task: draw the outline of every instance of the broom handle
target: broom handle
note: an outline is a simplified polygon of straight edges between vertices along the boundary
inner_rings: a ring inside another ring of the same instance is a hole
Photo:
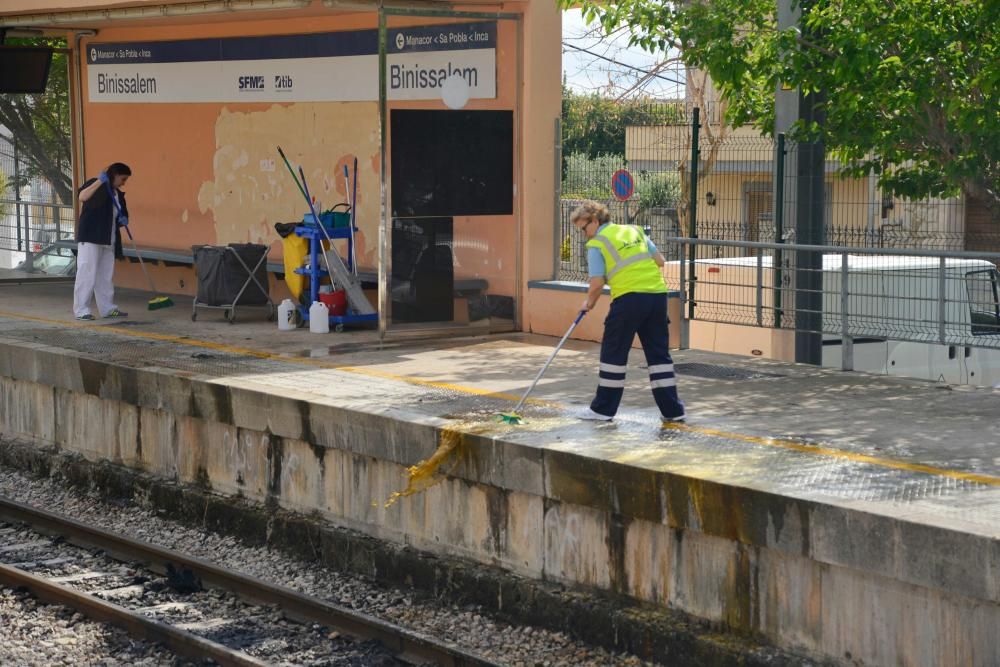
[[[137,247],[128,225],[126,224],[124,227],[131,243],[134,251],[138,259],[142,270],[150,286],[151,290],[155,295],[157,291],[140,254]],[[120,216],[124,214],[121,207],[112,190],[110,183],[105,183],[110,197]]]
[[[127,224],[125,226],[126,231],[142,270],[150,286],[151,290],[155,295],[157,291],[153,282],[146,268],[143,260]]]
[[[562,338],[557,345],[544,365],[538,373],[530,386],[513,410],[513,413],[517,413],[522,407],[540,379],[575,328],[586,314],[587,310],[581,310]]]

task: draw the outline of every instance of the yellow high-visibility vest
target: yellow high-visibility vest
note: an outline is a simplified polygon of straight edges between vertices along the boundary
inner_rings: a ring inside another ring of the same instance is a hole
[[[600,229],[594,237],[587,242],[587,247],[600,249],[606,265],[606,278],[611,291],[612,299],[624,294],[636,292],[643,293],[666,293],[668,290],[660,270],[649,251],[645,234],[639,227],[631,225],[607,224]]]

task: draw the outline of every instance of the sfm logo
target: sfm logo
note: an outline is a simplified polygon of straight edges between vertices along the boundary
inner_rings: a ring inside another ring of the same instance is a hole
[[[238,80],[238,85],[240,90],[262,90],[265,86],[265,80],[264,76],[241,76]]]

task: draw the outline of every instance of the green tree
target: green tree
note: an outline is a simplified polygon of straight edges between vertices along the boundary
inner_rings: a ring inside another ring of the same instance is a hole
[[[630,125],[646,125],[676,122],[683,116],[683,105],[647,99],[621,101],[595,93],[578,93],[564,86],[562,101],[562,142],[564,155],[581,154],[594,158],[602,154],[625,154],[625,143],[626,127]]]
[[[49,181],[62,204],[71,204],[73,199],[71,168],[71,138],[67,55],[57,51],[53,55],[46,93],[40,94],[0,94],[0,124],[8,129],[17,142],[20,157],[28,168],[21,174],[22,182],[33,177],[42,177]],[[65,47],[65,40],[51,39],[11,39],[5,41],[11,45],[40,45],[58,48]],[[20,187],[22,183],[8,185]]]
[[[626,25],[633,32],[632,43],[652,52],[680,49],[685,65],[707,71],[728,103],[727,114],[731,125],[753,124],[766,133],[773,133],[774,93],[780,85],[825,93],[826,124],[822,127],[795,127],[793,138],[824,140],[830,158],[839,160],[846,174],[878,173],[881,186],[905,197],[957,195],[958,191],[1000,210],[1000,29],[1000,2],[985,0],[946,2],[939,0],[811,0],[803,8],[805,30],[777,28],[774,0],[693,0],[676,4],[660,0],[583,0],[585,17],[599,21],[607,32]]]

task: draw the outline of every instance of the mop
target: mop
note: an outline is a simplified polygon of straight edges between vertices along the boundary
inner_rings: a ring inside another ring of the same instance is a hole
[[[523,424],[523,418],[518,413],[544,373],[578,324],[586,314],[587,310],[581,310],[562,338],[559,342],[546,362],[534,379],[532,383],[511,412],[498,414],[498,420],[510,424]]]
[[[332,254],[333,262],[329,253],[324,248],[324,255],[331,278],[334,278],[338,286],[345,290],[349,306],[357,313],[363,315],[375,314],[375,310],[368,301],[358,281],[349,272],[335,249]],[[300,164],[298,171],[305,197],[311,213],[319,228],[329,244],[333,244],[325,226],[321,221],[312,202],[304,172]]]
[[[344,165],[345,189],[345,196],[350,198],[350,218],[351,256],[350,258],[353,275],[357,276],[357,267],[355,251],[355,242],[354,233],[356,217],[356,213],[355,209],[356,205],[357,169],[357,158],[355,158],[354,169],[354,180],[353,195],[351,191],[350,179],[347,164]]]
[[[150,290],[155,295],[157,291],[140,254],[137,247],[128,225],[123,225],[126,231],[142,270],[150,286]],[[147,302],[147,310],[154,310],[172,307],[175,305],[171,298],[167,296],[155,296]],[[110,183],[106,183],[109,195],[114,203],[119,215],[124,217],[121,207],[118,201],[114,196]]]

